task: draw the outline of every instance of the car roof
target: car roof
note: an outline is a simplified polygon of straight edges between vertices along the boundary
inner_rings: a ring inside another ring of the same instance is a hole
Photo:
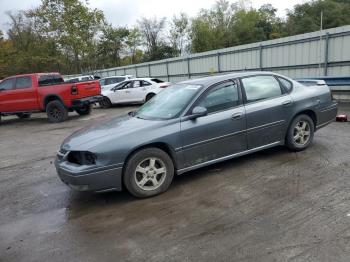
[[[119,76],[111,76],[102,78],[99,80],[106,79],[114,78],[121,77],[132,77],[132,75],[121,75]]]
[[[152,81],[152,79],[157,79],[153,77],[151,78],[133,78],[129,80],[145,80]]]
[[[242,77],[258,75],[275,75],[280,76],[277,74],[272,72],[262,71],[241,71],[243,72],[238,72],[234,73],[211,76],[209,76],[200,78],[192,79],[181,82],[179,83],[184,84],[193,84],[207,86],[223,81],[235,78]]]

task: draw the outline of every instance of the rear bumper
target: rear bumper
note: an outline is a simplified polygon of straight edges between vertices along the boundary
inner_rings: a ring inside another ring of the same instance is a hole
[[[79,108],[87,106],[91,104],[100,102],[103,98],[102,94],[97,96],[95,96],[83,98],[77,99],[72,101],[72,108]]]
[[[106,167],[101,170],[100,167],[96,172],[96,168],[91,170],[79,171],[74,169],[78,169],[66,162],[60,162],[56,157],[55,164],[56,169],[58,175],[62,182],[69,186],[71,188],[78,191],[90,191],[97,192],[118,191],[122,191],[122,167]]]

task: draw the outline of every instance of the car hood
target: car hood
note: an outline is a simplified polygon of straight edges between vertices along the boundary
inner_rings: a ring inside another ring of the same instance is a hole
[[[137,134],[141,135],[144,130],[150,130],[160,125],[164,121],[159,121],[147,120],[134,117],[127,115],[120,116],[110,119],[106,119],[81,129],[75,132],[65,139],[62,144],[61,148],[68,151],[73,150],[88,150],[93,147],[99,145],[99,144],[108,140],[119,139],[130,139],[133,134]]]

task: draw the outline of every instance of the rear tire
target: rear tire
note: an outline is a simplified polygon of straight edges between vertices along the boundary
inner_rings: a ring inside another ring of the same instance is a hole
[[[21,119],[27,119],[31,117],[31,113],[19,113],[15,115],[17,116],[17,117]]]
[[[140,198],[144,198],[157,195],[166,191],[172,182],[174,175],[174,166],[172,160],[167,153],[158,148],[147,148],[136,152],[128,159],[124,172],[123,181],[128,191],[134,196]]]
[[[67,120],[68,116],[68,111],[65,107],[60,101],[56,100],[49,102],[46,107],[46,110],[49,122],[54,123],[58,123]]]
[[[286,136],[286,145],[291,151],[295,151],[295,152],[304,150],[305,149],[312,143],[314,135],[314,131],[315,127],[313,120],[307,115],[303,114],[296,116],[291,123]]]
[[[91,105],[86,106],[81,108],[76,109],[76,111],[80,116],[89,115],[91,112]]]

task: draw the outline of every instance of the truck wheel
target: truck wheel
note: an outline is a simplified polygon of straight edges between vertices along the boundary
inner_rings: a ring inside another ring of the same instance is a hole
[[[60,101],[56,100],[49,102],[46,107],[46,110],[49,122],[54,123],[58,123],[67,120],[68,116],[68,111],[65,107]]]
[[[91,113],[91,105],[87,105],[89,106],[85,106],[81,108],[77,108],[76,111],[79,115],[84,116],[82,115],[87,115]]]
[[[314,134],[314,123],[312,119],[308,116],[304,114],[302,114],[297,116],[293,119],[286,136],[286,145],[290,150],[295,151],[300,151],[306,149],[312,142]]]
[[[31,113],[19,113],[15,115],[17,116],[17,117],[21,119],[27,119],[31,117]]]

